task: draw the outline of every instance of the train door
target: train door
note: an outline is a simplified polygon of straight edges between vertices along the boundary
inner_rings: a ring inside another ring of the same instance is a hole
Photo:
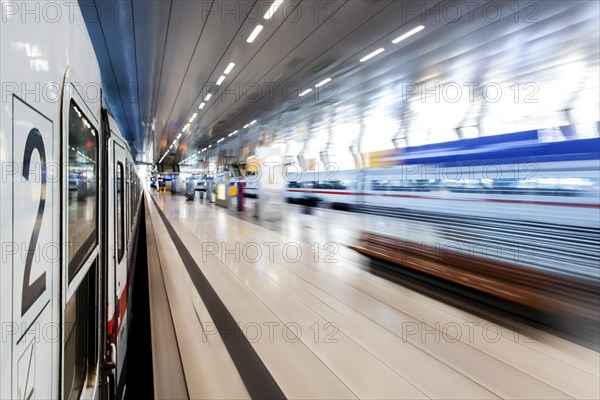
[[[367,173],[366,169],[360,169],[357,174],[356,185],[357,188],[356,203],[359,207],[364,207],[366,202],[366,191],[368,190]]]
[[[114,241],[112,241],[112,254],[114,270],[114,302],[116,306],[113,320],[117,355],[116,374],[118,385],[118,392],[122,391],[125,356],[127,352],[127,319],[128,283],[127,224],[127,154],[125,146],[115,136],[112,141],[113,147],[113,162],[112,166],[113,184],[112,197],[113,211],[111,215],[114,222],[113,227],[113,233]]]
[[[98,132],[99,104],[94,104],[95,108],[90,108],[78,92],[75,85],[66,84],[64,92],[62,111],[63,116],[62,165],[62,237],[63,241],[62,252],[62,369],[61,390],[62,398],[94,398],[97,394],[99,375],[99,256],[100,251],[99,240],[100,231],[99,226],[99,153]]]

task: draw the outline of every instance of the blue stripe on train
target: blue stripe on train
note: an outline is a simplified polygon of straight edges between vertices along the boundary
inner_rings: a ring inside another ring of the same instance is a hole
[[[464,163],[475,164],[493,163],[497,164],[520,163],[533,163],[566,161],[595,160],[600,159],[600,138],[569,140],[554,142],[540,142],[538,138],[538,130],[529,131],[464,140],[406,148],[399,151],[398,158],[400,164]]]

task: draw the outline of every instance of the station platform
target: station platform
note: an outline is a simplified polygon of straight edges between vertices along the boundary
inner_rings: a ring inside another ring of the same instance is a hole
[[[147,190],[146,207],[150,308],[155,398],[257,398],[324,399],[368,398],[373,399],[470,399],[509,398],[518,399],[599,398],[600,361],[598,352],[535,328],[488,320],[371,273],[369,259],[345,247],[363,227],[384,230],[411,230],[399,221],[321,209],[314,215],[304,215],[297,206],[286,206],[283,221],[254,221],[251,216],[220,208],[204,200],[187,201],[184,197]]]

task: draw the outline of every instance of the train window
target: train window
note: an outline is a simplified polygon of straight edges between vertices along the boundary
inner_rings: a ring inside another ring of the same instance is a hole
[[[333,180],[329,181],[325,181],[325,184],[326,188],[331,189],[342,190],[346,190],[346,184],[343,182],[339,180]]]
[[[68,223],[68,277],[69,283],[98,243],[97,235],[98,201],[96,194],[98,181],[97,176],[97,130],[72,99],[70,103],[68,134]]]
[[[128,237],[130,233],[131,229],[131,200],[130,202],[131,194],[131,186],[130,171],[130,167],[129,163],[125,163],[125,171],[126,183],[125,187],[126,191],[126,195],[125,199],[127,212],[126,213],[127,217],[126,224],[126,236]]]
[[[115,182],[116,186],[116,199],[115,204],[116,208],[117,248],[118,262],[121,262],[124,254],[124,244],[125,240],[124,225],[124,214],[125,210],[124,197],[124,168],[122,162],[117,163]]]
[[[64,318],[64,364],[63,387],[64,398],[73,399],[78,399],[86,383],[88,374],[93,373],[97,360],[98,347],[96,337],[97,317],[97,302],[96,265],[94,264],[85,277],[65,307]]]
[[[371,183],[371,190],[378,191],[384,191],[388,190],[389,182],[386,180],[372,180]]]
[[[133,228],[134,208],[134,204],[135,186],[133,176],[133,169],[131,165],[130,168],[129,174],[130,182],[130,187],[129,204],[130,202],[129,209],[130,210],[129,217],[129,228],[131,232]]]

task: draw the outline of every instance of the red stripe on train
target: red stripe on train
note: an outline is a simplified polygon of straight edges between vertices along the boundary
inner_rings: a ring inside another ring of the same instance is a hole
[[[121,296],[117,301],[118,305],[115,309],[113,314],[111,318],[107,324],[107,331],[109,338],[110,342],[116,343],[116,337],[123,322],[124,316],[127,310],[127,304],[129,288],[129,273],[128,278],[126,282],[124,290]],[[119,316],[116,327],[114,327],[115,320],[117,316]],[[114,331],[113,328],[116,328]]]

